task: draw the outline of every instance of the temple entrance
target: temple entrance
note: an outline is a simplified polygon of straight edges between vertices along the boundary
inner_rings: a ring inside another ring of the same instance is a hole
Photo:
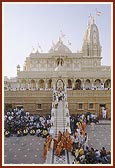
[[[106,104],[100,104],[100,118],[103,119],[105,118],[106,120],[107,116]]]
[[[59,90],[64,90],[64,84],[63,80],[59,79],[58,81],[57,79],[56,85],[56,89]]]

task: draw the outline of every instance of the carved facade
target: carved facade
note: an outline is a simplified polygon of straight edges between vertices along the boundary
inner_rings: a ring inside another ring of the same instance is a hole
[[[111,67],[109,66],[102,66],[101,63],[101,51],[102,49],[100,44],[98,27],[95,23],[93,16],[89,21],[84,35],[82,47],[80,51],[75,53],[74,53],[65,45],[64,44],[62,39],[60,37],[56,44],[53,44],[48,53],[40,53],[38,50],[31,53],[30,54],[26,59],[24,63],[23,69],[21,72],[19,64],[17,67],[17,77],[11,80],[8,80],[8,79],[4,81],[4,89],[8,91],[9,90],[44,90],[44,89],[48,90],[52,90],[52,88],[56,88],[60,80],[62,81],[64,85],[62,86],[66,86],[69,90],[94,90],[94,89],[102,91],[103,89],[107,89],[107,90],[111,88]]]

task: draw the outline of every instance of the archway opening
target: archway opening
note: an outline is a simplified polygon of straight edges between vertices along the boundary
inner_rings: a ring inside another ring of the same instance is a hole
[[[75,88],[76,90],[80,90],[81,88],[81,80],[79,79],[78,78],[75,82]]]
[[[26,88],[26,81],[27,80],[23,79],[21,84],[21,88],[24,88],[22,89]]]
[[[52,79],[48,80],[48,88],[52,88],[52,80],[50,80]]]
[[[58,79],[56,83],[56,89],[59,90],[64,90],[64,83],[62,79]]]
[[[36,88],[36,85],[35,80],[31,80],[31,87],[32,89]]]
[[[104,88],[111,88],[111,80],[109,79],[107,79],[104,84]]]
[[[39,88],[45,88],[45,83],[43,79],[39,80]]]
[[[85,82],[85,88],[86,90],[90,90],[91,88],[91,84],[89,79],[88,78]]]
[[[68,81],[68,86],[66,87],[71,88],[72,88],[72,82],[69,78]]]
[[[100,79],[96,79],[94,84],[96,87],[97,88],[101,88],[101,80]]]

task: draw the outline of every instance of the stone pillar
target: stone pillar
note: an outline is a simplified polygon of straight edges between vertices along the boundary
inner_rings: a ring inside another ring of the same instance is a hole
[[[104,90],[104,83],[101,83],[101,90]]]
[[[20,89],[20,81],[18,81],[18,89]]]
[[[29,86],[32,90],[32,84],[30,79]]]
[[[72,83],[72,89],[76,88],[75,87],[75,82],[73,78]]]
[[[30,82],[29,79],[27,83],[29,84],[27,84],[28,86],[28,91],[30,88]]]
[[[25,86],[25,91],[27,88],[27,80],[24,81],[26,81]]]
[[[36,89],[38,89],[38,81],[36,79]]]
[[[37,86],[39,89],[39,80],[37,80]]]
[[[102,79],[101,82],[104,90],[105,87],[104,86],[106,79]]]
[[[84,81],[86,80],[82,79],[81,80],[81,86],[84,90],[85,86]]]
[[[28,82],[28,91],[30,88],[30,84]]]
[[[93,82],[91,85],[92,89],[94,86]]]
[[[90,80],[91,84],[91,88],[95,87],[94,86],[94,80],[92,80],[94,79]]]
[[[53,85],[53,91],[57,90],[56,89],[56,87],[54,83]]]
[[[45,87],[47,90],[48,87],[47,80],[45,83]]]
[[[67,91],[67,87],[65,83],[64,90],[66,93]]]
[[[53,91],[57,90],[56,89],[56,80],[54,79],[52,79],[52,83]]]
[[[64,91],[67,91],[68,81],[67,79],[62,80],[64,81]]]

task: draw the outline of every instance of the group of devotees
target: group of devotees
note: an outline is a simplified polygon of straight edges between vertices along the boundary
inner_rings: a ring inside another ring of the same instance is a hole
[[[4,119],[4,131],[5,137],[9,137],[15,135],[20,136],[33,135],[42,136],[43,138],[47,136],[49,133],[51,125],[50,122],[51,116],[50,114],[46,116],[35,115],[31,115],[29,112],[25,112],[23,108],[13,108],[15,109],[11,109],[5,112]]]
[[[44,144],[44,149],[43,153],[44,159],[45,161],[47,158],[48,151],[50,150],[51,146],[51,142],[53,142],[53,151],[55,156],[59,157],[63,155],[65,155],[65,151],[70,153],[73,157],[74,158],[72,164],[110,164],[111,162],[111,151],[107,151],[105,147],[101,146],[103,147],[100,149],[94,149],[94,147],[92,146],[90,147],[87,142],[88,142],[88,136],[86,132],[87,118],[88,117],[83,114],[75,116],[76,115],[74,115],[70,117],[70,122],[72,122],[70,125],[72,125],[72,123],[75,123],[73,124],[75,126],[71,127],[71,134],[67,129],[63,132],[59,131],[57,137],[52,137],[52,135],[48,135],[45,139]],[[90,123],[89,122],[87,123],[91,125],[92,128],[92,124],[91,124],[92,122],[95,123],[94,121],[95,117],[94,118],[90,118]]]
[[[107,152],[105,147],[101,147],[103,148],[99,150],[88,146],[87,141],[88,135],[87,137],[86,128],[87,123],[90,124],[89,122],[92,122],[93,119],[91,115],[89,121],[87,115],[82,114],[80,115],[71,115],[70,118],[70,125],[71,131],[70,133],[67,129],[63,132],[59,131],[57,137],[53,137],[50,133],[51,123],[50,124],[51,116],[52,115],[42,116],[36,115],[32,115],[28,112],[25,112],[24,108],[18,109],[19,108],[15,108],[9,110],[5,112],[4,119],[4,133],[5,137],[8,137],[16,135],[16,136],[21,137],[19,136],[35,135],[43,137],[44,139],[43,153],[44,161],[46,160],[48,152],[51,147],[51,143],[53,143],[53,149],[54,153],[58,158],[62,155],[64,155],[65,151],[70,152],[74,157],[73,164],[95,164],[100,163],[104,164],[111,163],[111,152],[109,151]]]

